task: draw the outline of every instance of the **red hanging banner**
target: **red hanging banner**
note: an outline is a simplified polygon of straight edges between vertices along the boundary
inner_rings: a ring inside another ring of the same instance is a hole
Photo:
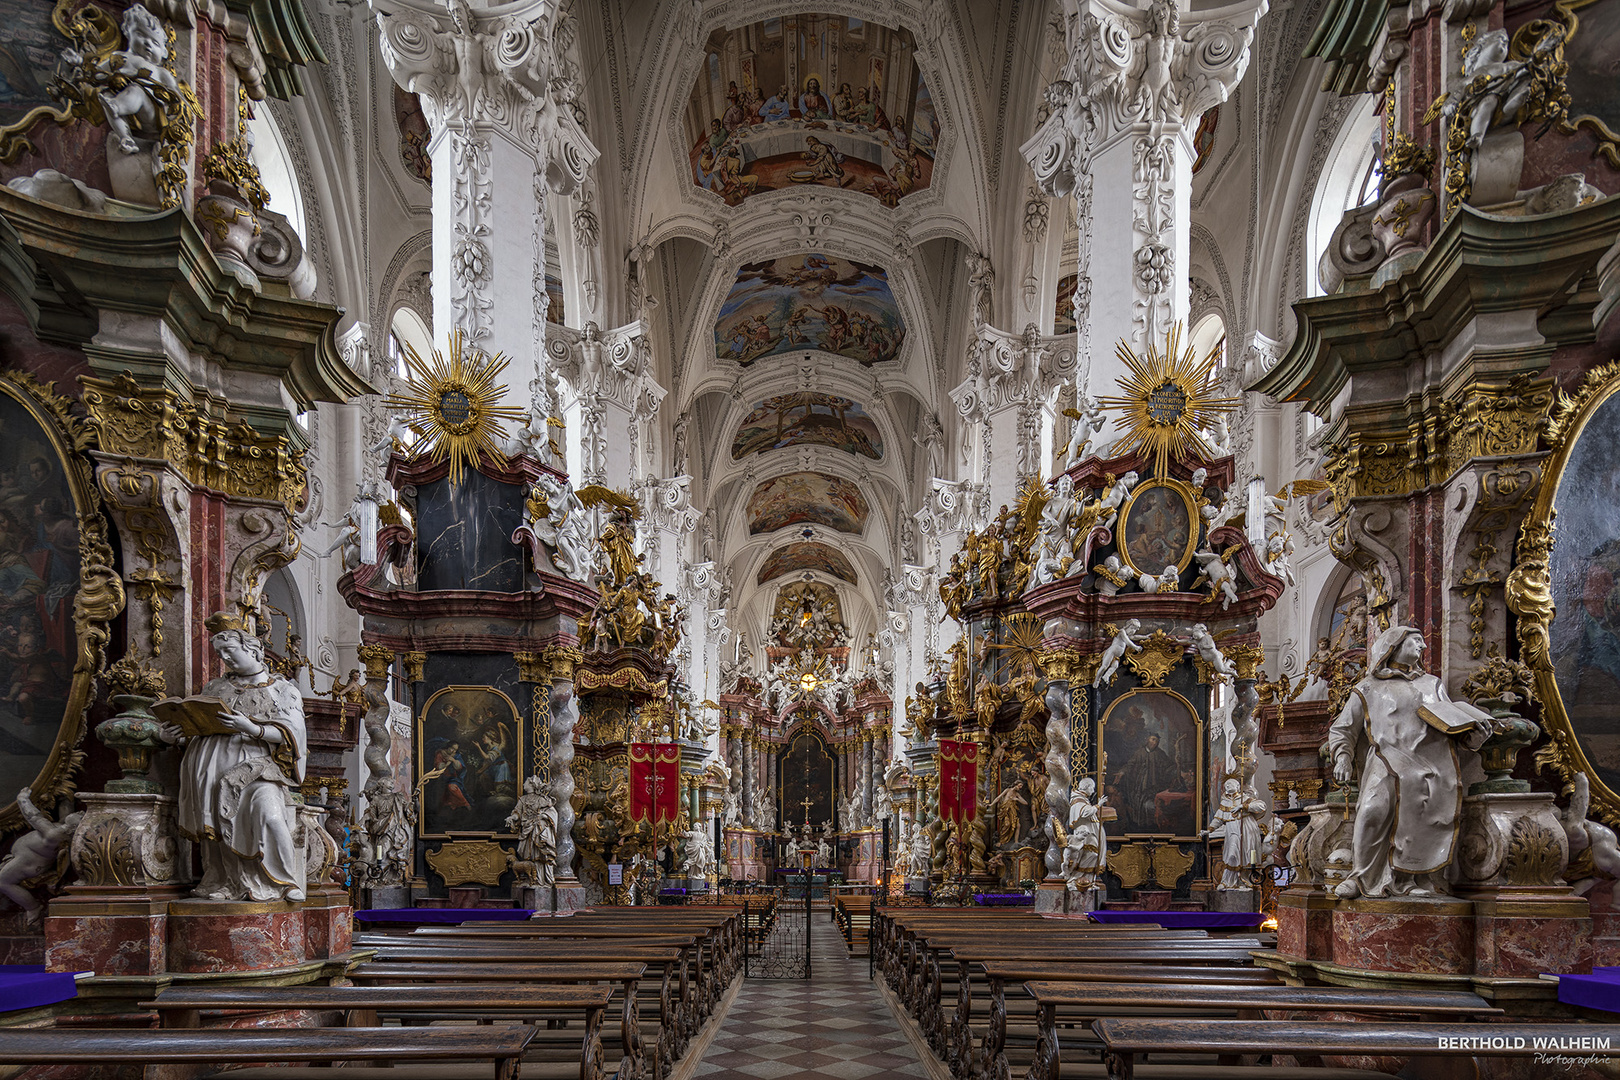
[[[679,784],[680,746],[675,743],[632,743],[629,747],[630,777],[630,820],[636,824],[651,821],[655,826],[675,822],[679,815]]]
[[[959,824],[971,820],[976,816],[977,772],[979,744],[968,740],[953,740],[941,739],[938,744],[939,762],[939,813],[943,820]]]
[[[655,744],[655,756],[654,821],[655,825],[676,823],[681,808],[679,802],[680,788],[679,772],[680,766],[680,746],[675,742]]]

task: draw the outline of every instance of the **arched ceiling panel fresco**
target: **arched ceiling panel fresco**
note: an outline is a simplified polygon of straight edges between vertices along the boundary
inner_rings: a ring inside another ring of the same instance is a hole
[[[743,264],[721,307],[715,328],[716,359],[748,365],[764,357],[812,349],[838,354],[866,365],[898,359],[906,332],[885,269],[823,254],[813,253]]]
[[[865,193],[892,207],[907,194],[930,186],[940,130],[931,95],[917,67],[912,33],[855,18],[822,14],[798,14],[715,31],[707,43],[703,62],[681,119],[694,182],[735,206],[754,194],[804,185],[834,186]]]
[[[764,562],[756,578],[756,584],[763,584],[778,577],[807,570],[823,572],[854,585],[859,585],[857,572],[848,558],[842,552],[824,543],[811,541],[793,543],[773,551]]]
[[[875,460],[883,458],[883,440],[876,425],[860,403],[838,395],[804,391],[776,396],[757,403],[740,424],[731,447],[732,460],[739,460],[749,454],[799,445],[823,445]]]
[[[802,471],[771,478],[758,484],[748,499],[749,533],[756,536],[796,524],[822,525],[842,532],[863,533],[870,511],[868,502],[853,482],[821,472]]]

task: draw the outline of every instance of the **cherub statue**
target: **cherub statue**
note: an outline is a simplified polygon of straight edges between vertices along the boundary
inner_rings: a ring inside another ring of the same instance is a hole
[[[1120,508],[1138,482],[1139,475],[1133,470],[1127,472],[1121,477],[1109,484],[1100,498],[1100,513],[1096,523],[1104,527],[1111,526]]]
[[[1267,543],[1267,565],[1273,575],[1283,578],[1290,587],[1296,583],[1291,564],[1291,557],[1294,549],[1294,545],[1291,534],[1285,531],[1272,533]]]
[[[1211,426],[1200,433],[1205,443],[1212,450],[1212,457],[1219,458],[1232,454],[1232,441],[1226,416],[1222,413],[1216,415],[1211,422]]]
[[[1235,677],[1237,669],[1219,648],[1214,638],[1204,623],[1196,623],[1191,628],[1189,642],[1198,655],[1210,665],[1218,678],[1227,679]]]
[[[1131,582],[1131,570],[1125,565],[1118,554],[1111,554],[1095,569],[1098,590],[1101,595],[1108,596],[1117,595],[1119,589]]]
[[[1072,469],[1084,459],[1094,440],[1101,432],[1107,421],[1106,415],[1090,397],[1082,393],[1078,400],[1078,408],[1065,408],[1062,414],[1076,422],[1071,436],[1065,468]]]
[[[385,468],[394,451],[403,448],[407,445],[411,430],[405,420],[398,416],[392,416],[389,421],[385,434],[373,444],[366,448],[367,455],[377,459],[378,468]]]
[[[1093,688],[1099,688],[1113,679],[1126,652],[1142,652],[1142,646],[1136,642],[1135,637],[1141,630],[1140,620],[1133,618],[1128,621],[1123,628],[1115,628],[1113,637],[1101,656],[1097,672],[1093,682]]]
[[[505,439],[501,448],[505,456],[509,458],[528,456],[545,461],[548,439],[547,424],[544,418],[536,419],[536,410],[530,409],[525,411],[521,423]]]
[[[1315,650],[1305,665],[1306,682],[1298,694],[1298,700],[1310,701],[1327,699],[1334,667],[1334,654],[1330,638],[1320,636]]]
[[[1152,594],[1178,591],[1180,571],[1178,565],[1170,564],[1158,575],[1142,573],[1137,576],[1137,583],[1142,592]]]
[[[1585,851],[1590,851],[1593,870],[1609,879],[1620,879],[1620,846],[1613,831],[1606,826],[1587,817],[1590,801],[1590,787],[1587,775],[1583,772],[1576,772],[1569,789],[1570,799],[1568,808],[1561,813],[1562,823],[1567,837],[1571,865]],[[1576,879],[1570,874],[1576,895],[1585,895],[1600,879],[1595,876]],[[4,879],[4,865],[0,863],[0,879]]]
[[[548,889],[555,879],[557,813],[554,799],[547,791],[543,778],[531,775],[524,780],[523,793],[504,823],[518,833],[517,859],[513,868],[519,884]]]
[[[1221,553],[1208,549],[1195,551],[1194,556],[1199,565],[1199,575],[1192,587],[1197,588],[1200,583],[1208,582],[1210,588],[1209,603],[1219,594],[1222,598],[1222,610],[1227,610],[1231,603],[1239,599],[1236,583],[1236,569],[1228,560],[1239,550],[1236,544]]]
[[[95,63],[108,88],[99,94],[99,100],[111,134],[110,143],[126,155],[141,153],[143,141],[154,142],[162,137],[167,106],[181,97],[182,92],[177,79],[164,65],[169,56],[166,30],[161,21],[150,11],[137,3],[125,9],[122,25],[125,47]]]
[[[69,844],[84,815],[81,811],[69,814],[60,821],[54,821],[32,803],[30,787],[23,787],[17,794],[16,801],[20,812],[32,831],[18,836],[6,856],[0,860],[0,894],[8,898],[26,913],[29,924],[38,923],[45,908],[23,883],[46,874],[56,866],[60,851]]]

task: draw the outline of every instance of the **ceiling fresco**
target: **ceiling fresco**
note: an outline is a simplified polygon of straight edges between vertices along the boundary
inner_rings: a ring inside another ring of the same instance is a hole
[[[859,403],[841,396],[807,391],[775,396],[756,404],[740,424],[731,448],[732,460],[739,460],[749,454],[799,445],[823,445],[875,460],[882,460],[884,443],[876,425]]]
[[[814,253],[743,264],[723,303],[715,327],[716,359],[747,365],[767,356],[817,349],[846,357],[866,365],[898,359],[906,332],[885,269],[822,254]]]
[[[818,524],[844,532],[861,534],[870,511],[866,500],[853,482],[820,472],[802,471],[772,478],[757,485],[747,503],[750,534],[768,533],[794,524]]]
[[[811,541],[793,543],[773,551],[764,562],[756,578],[756,584],[762,584],[781,576],[806,570],[822,572],[858,586],[858,575],[849,559],[837,549],[823,543]]]
[[[812,185],[838,187],[868,194],[891,208],[907,195],[930,185],[940,127],[930,94],[915,61],[915,41],[908,31],[836,15],[801,14],[713,32],[707,44],[703,63],[681,118],[694,183],[735,205],[760,192]]]

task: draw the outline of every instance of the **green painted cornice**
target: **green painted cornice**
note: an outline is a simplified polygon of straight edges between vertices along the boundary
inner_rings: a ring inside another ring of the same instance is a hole
[[[1303,54],[1304,58],[1321,57],[1326,63],[1321,90],[1342,95],[1365,93],[1370,75],[1369,59],[1373,44],[1384,27],[1391,4],[1390,0],[1329,0]]]
[[[378,391],[340,359],[333,332],[341,313],[333,306],[255,289],[224,269],[207,247],[196,225],[181,208],[136,216],[109,216],[86,213],[32,199],[0,186],[0,285],[25,311],[39,339],[86,350],[91,366],[109,377],[132,365],[107,358],[91,341],[109,314],[159,319],[187,351],[224,372],[276,377],[301,411],[320,401],[341,402]],[[203,388],[179,384],[191,379],[168,363],[166,372],[135,370],[145,384],[160,381],[189,396]]]
[[[326,63],[327,59],[309,23],[302,0],[226,0],[227,9],[248,19],[266,64],[265,89],[273,96],[285,100],[303,93],[300,68],[311,63]]]
[[[1430,353],[1448,344],[1475,319],[1514,312],[1534,311],[1537,330],[1548,340],[1544,351],[1593,338],[1592,312],[1599,300],[1596,290],[1579,286],[1620,235],[1620,198],[1610,198],[1558,213],[1531,217],[1503,217],[1484,214],[1466,205],[1444,226],[1416,267],[1377,288],[1308,299],[1293,304],[1298,331],[1284,358],[1247,389],[1284,401],[1306,402],[1312,412],[1322,416],[1353,374],[1423,363]]]

